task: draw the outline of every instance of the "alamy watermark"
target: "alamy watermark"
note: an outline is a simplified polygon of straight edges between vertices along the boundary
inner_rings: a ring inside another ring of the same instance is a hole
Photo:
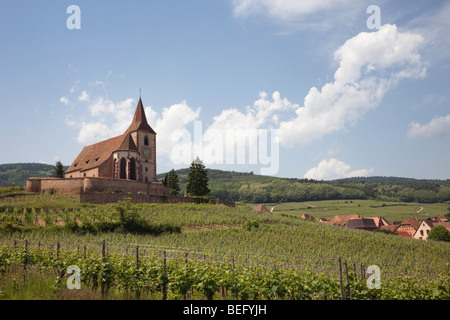
[[[68,14],[72,14],[67,18],[66,25],[69,30],[77,29],[77,30],[81,29],[81,10],[79,6],[75,5],[71,5],[67,8],[66,13]]]
[[[273,175],[277,174],[279,167],[279,129],[243,129],[225,128],[224,130],[210,129],[203,133],[201,121],[195,121],[193,135],[186,129],[175,130],[171,135],[172,141],[177,141],[177,144],[172,148],[170,156],[172,163],[179,165],[189,165],[194,158],[198,157],[205,163],[209,165],[259,165],[261,175]]]
[[[81,271],[79,267],[75,265],[72,265],[67,268],[67,272],[65,273],[71,274],[68,278],[66,284],[67,284],[67,288],[71,290],[76,289],[78,290],[81,289]]]
[[[367,28],[371,30],[376,29],[380,29],[381,25],[381,10],[379,6],[375,5],[372,5],[367,8],[367,13],[372,15],[367,19],[366,24]]]
[[[371,289],[380,289],[381,287],[381,271],[379,266],[375,265],[371,265],[367,267],[366,273],[371,275],[367,278],[367,279],[366,283],[368,288]]]

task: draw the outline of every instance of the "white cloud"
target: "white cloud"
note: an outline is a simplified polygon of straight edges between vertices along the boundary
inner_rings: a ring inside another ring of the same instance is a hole
[[[343,130],[350,124],[354,124],[364,116],[366,112],[377,107],[387,91],[394,86],[400,80],[406,78],[421,78],[425,76],[425,68],[418,53],[424,41],[420,35],[403,32],[399,31],[395,25],[384,25],[376,32],[363,32],[348,40],[335,52],[335,59],[339,62],[339,66],[334,75],[334,82],[327,83],[320,90],[315,87],[311,88],[304,101],[304,106],[296,110],[297,115],[293,120],[280,122],[280,141],[283,146],[306,145],[331,133]]]
[[[422,125],[417,122],[412,122],[409,127],[407,134],[408,138],[432,138],[430,139],[442,138],[450,136],[450,113],[449,115],[435,118],[430,121],[429,123]]]
[[[64,96],[60,98],[60,103],[62,103],[66,105],[66,106],[70,104],[69,100]]]
[[[81,128],[76,139],[78,142],[86,145],[98,142],[112,137],[115,135],[111,135],[111,129],[105,124],[100,122],[96,122],[86,123],[81,123]]]
[[[238,16],[246,16],[252,14],[265,13],[272,17],[280,19],[292,19],[299,16],[306,15],[318,12],[336,9],[342,9],[342,7],[347,7],[352,2],[349,0],[317,0],[313,1],[307,0],[294,0],[296,1],[288,0],[233,0],[234,14]]]
[[[133,107],[133,99],[129,98],[123,101],[115,103],[102,97],[98,97],[89,107],[92,116],[97,117],[101,115],[102,116],[101,120],[92,122],[82,122],[80,126],[80,130],[76,139],[79,143],[86,144],[94,143],[109,138],[122,134],[130,124],[132,120],[134,110]],[[111,123],[108,126],[105,122]]]
[[[304,178],[319,180],[331,180],[343,178],[356,177],[367,176],[375,170],[373,169],[367,169],[351,170],[351,166],[347,164],[334,158],[327,159],[329,160],[324,159],[315,167],[308,170],[304,176]]]
[[[89,95],[85,89],[78,98],[78,100],[83,101],[89,101],[90,97],[89,99]]]
[[[185,130],[187,126],[199,117],[201,109],[193,110],[184,100],[182,102],[163,109],[161,117],[150,107],[145,109],[148,122],[157,133],[157,145],[158,155],[162,155],[169,156],[174,146],[181,141],[173,138],[173,134],[181,130]]]
[[[78,86],[78,85],[80,82],[78,79],[74,84],[69,91],[70,91],[70,94],[73,94],[76,90]]]

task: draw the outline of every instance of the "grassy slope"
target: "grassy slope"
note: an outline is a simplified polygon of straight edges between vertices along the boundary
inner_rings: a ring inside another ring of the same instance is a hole
[[[184,231],[180,234],[169,234],[156,237],[118,234],[117,233],[94,235],[65,234],[50,232],[40,229],[28,233],[9,235],[3,232],[0,237],[6,239],[20,238],[39,239],[52,242],[61,241],[67,244],[98,243],[105,238],[109,246],[123,252],[123,247],[138,244],[144,248],[169,247],[192,251],[201,251],[217,260],[231,255],[253,259],[260,263],[273,261],[291,263],[300,263],[305,266],[315,268],[319,265],[336,269],[336,260],[338,256],[357,263],[361,262],[365,265],[376,264],[393,274],[407,272],[434,274],[441,274],[448,271],[448,262],[450,258],[450,243],[444,243],[406,239],[401,237],[353,230],[304,221],[299,218],[300,212],[314,213],[314,210],[323,210],[322,214],[332,211],[330,217],[338,213],[352,213],[349,209],[358,210],[362,216],[370,216],[383,211],[382,215],[391,220],[397,213],[390,215],[387,210],[400,210],[403,206],[389,207],[381,207],[382,202],[368,201],[362,202],[361,207],[357,207],[357,203],[331,202],[311,202],[319,207],[315,209],[301,209],[302,204],[288,204],[296,210],[275,210],[273,215],[254,212],[249,205],[239,205],[236,209],[220,206],[184,204],[174,205],[156,204],[139,206],[141,214],[154,223],[175,223],[186,226],[221,224],[233,224],[242,225],[245,221],[254,220],[259,221],[260,227],[249,231],[239,226],[225,229],[217,228],[207,230]],[[36,198],[30,197],[28,205],[36,201],[37,206],[60,208],[62,204],[72,207],[76,203],[69,197],[48,195],[41,198],[42,204]],[[108,210],[108,206],[99,206],[92,208],[82,208],[87,215],[92,211]],[[432,206],[426,210],[439,210]],[[3,199],[0,203],[0,208],[5,204]],[[414,210],[415,206],[405,207]],[[364,213],[365,209],[374,211]],[[369,206],[380,206],[375,209]],[[327,210],[336,207],[337,210]]]
[[[274,209],[275,212],[280,213],[291,214],[296,216],[300,216],[306,213],[312,215],[315,219],[324,218],[331,219],[336,215],[358,214],[363,217],[370,217],[381,216],[391,222],[396,221],[401,221],[408,218],[416,218],[419,220],[435,217],[441,214],[445,214],[449,205],[444,203],[426,204],[376,201],[374,200],[340,200],[338,201],[331,200],[327,201],[311,201],[307,203],[317,206],[317,208],[309,208],[302,203],[284,203],[277,205]],[[421,206],[424,209],[420,210]]]

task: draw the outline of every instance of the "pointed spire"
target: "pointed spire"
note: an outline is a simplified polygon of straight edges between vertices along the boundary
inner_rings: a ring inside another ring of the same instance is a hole
[[[139,130],[145,131],[156,134],[155,132],[150,126],[147,121],[146,117],[145,112],[141,98],[139,98],[138,104],[134,115],[133,120],[126,132],[127,133]]]

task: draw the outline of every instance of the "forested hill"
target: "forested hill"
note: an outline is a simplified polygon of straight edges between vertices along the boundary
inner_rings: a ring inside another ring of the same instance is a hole
[[[212,195],[222,200],[239,201],[247,201],[255,203],[268,203],[344,199],[379,199],[387,201],[421,202],[428,203],[450,201],[450,180],[420,180],[408,178],[386,177],[375,177],[342,179],[330,181],[319,181],[307,179],[283,178],[257,175],[252,173],[234,172],[208,169],[209,185]],[[180,186],[183,193],[185,191],[189,169],[176,170],[180,180]],[[164,178],[165,173],[157,175],[159,181]]]
[[[420,180],[408,178],[390,177],[369,177],[351,178],[328,181],[319,181],[306,179],[284,178],[257,175],[252,172],[239,172],[208,169],[209,187],[213,196],[222,200],[239,201],[246,201],[254,203],[267,203],[322,200],[347,199],[380,199],[386,201],[421,202],[426,203],[450,201],[450,179],[444,180]],[[14,164],[0,164],[0,186],[25,186],[27,177],[48,177],[54,174],[53,165],[37,163],[18,163]],[[176,170],[180,180],[181,193],[184,193],[186,186],[189,169]],[[164,179],[165,172],[156,176],[160,182]],[[67,166],[63,168],[67,170]]]
[[[29,177],[48,177],[53,176],[54,172],[54,165],[45,164],[39,163],[16,163],[12,164],[0,164],[0,186],[8,186],[12,185],[25,187],[26,181]],[[69,169],[67,165],[64,169],[65,170]]]

